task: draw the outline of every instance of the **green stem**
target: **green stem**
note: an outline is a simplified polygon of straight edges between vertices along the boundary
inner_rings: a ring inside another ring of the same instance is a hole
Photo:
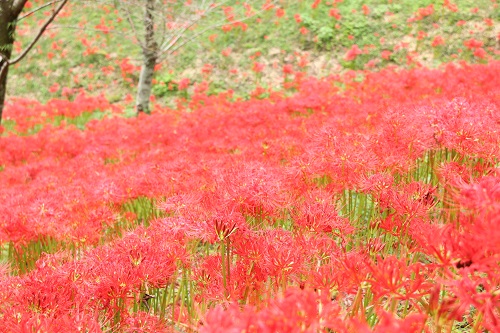
[[[221,257],[222,273],[223,285],[224,291],[224,295],[227,299],[228,294],[227,291],[227,278],[226,259],[226,244],[225,242],[221,242],[220,247]]]

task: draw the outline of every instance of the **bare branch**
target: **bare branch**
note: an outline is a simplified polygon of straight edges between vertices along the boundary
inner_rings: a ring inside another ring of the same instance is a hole
[[[17,19],[17,23],[18,22],[28,17],[41,10],[54,4],[65,0],[54,0],[50,2],[38,7],[27,13]]]
[[[99,29],[89,28],[77,26],[62,25],[58,25],[54,24],[46,29],[46,31],[48,30],[61,29],[68,29],[84,31],[91,32],[103,33],[104,34],[103,30]],[[129,35],[114,29],[110,29],[105,32],[113,33],[111,34],[128,37]]]
[[[188,24],[180,28],[178,32],[172,33],[170,38],[167,40],[169,41],[168,45],[162,44],[160,55],[165,53],[167,51],[179,41],[183,36],[185,32],[201,20],[212,11],[219,7],[224,5],[228,1],[226,1],[216,5],[214,1],[202,15],[198,15],[194,19],[188,20]],[[210,27],[207,29],[211,29],[215,27]],[[198,35],[199,36],[202,34]]]
[[[128,19],[129,23],[131,26],[134,33],[135,37],[141,48],[144,48],[145,46],[141,41],[141,40],[138,33],[129,10],[127,6],[125,10],[127,17],[127,21]]]
[[[243,22],[254,17],[259,14],[265,11],[265,8],[248,17],[243,18],[229,23],[227,22],[215,24],[206,28],[186,39],[176,47],[170,50],[183,36],[184,30],[179,34],[175,38],[166,48],[162,50],[161,54],[166,56],[170,55],[190,42],[198,38],[202,35],[213,29],[232,23]]]
[[[19,56],[12,60],[7,62],[9,66],[10,65],[15,64],[22,60],[34,46],[41,37],[47,28],[53,21],[69,0],[62,0],[60,4],[45,23],[43,25],[40,29],[35,37],[28,46]]]

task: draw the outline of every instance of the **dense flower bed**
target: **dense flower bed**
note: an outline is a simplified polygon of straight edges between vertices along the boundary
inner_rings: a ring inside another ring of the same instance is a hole
[[[482,65],[450,65],[442,70],[419,69],[398,71],[389,68],[378,73],[352,72],[323,79],[302,79],[295,83],[298,91],[292,98],[271,92],[269,98],[235,102],[229,94],[217,96],[194,95],[186,113],[161,111],[131,119],[117,117],[90,121],[84,131],[73,126],[45,125],[37,134],[22,136],[11,134],[0,138],[0,235],[6,260],[0,275],[0,332],[39,331],[97,332],[106,331],[143,332],[180,331],[221,332],[311,332],[329,329],[341,332],[412,332],[446,330],[459,326],[475,330],[500,331],[499,217],[500,203],[498,158],[500,147],[500,61]],[[100,99],[95,99],[95,109],[111,107]]]

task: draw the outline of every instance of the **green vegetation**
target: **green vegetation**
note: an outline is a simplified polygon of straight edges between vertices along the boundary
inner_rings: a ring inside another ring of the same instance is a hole
[[[235,27],[231,29],[214,28],[181,49],[159,66],[154,94],[158,100],[171,105],[174,97],[187,97],[201,81],[210,83],[209,92],[216,93],[230,89],[235,91],[236,95],[244,97],[257,86],[278,88],[283,82],[283,64],[291,65],[294,72],[303,72],[317,76],[327,75],[350,69],[376,69],[392,65],[412,67],[420,64],[435,67],[444,62],[459,60],[482,62],[488,57],[497,57],[499,6],[490,0],[456,0],[457,12],[444,6],[442,1],[421,0],[417,1],[403,1],[357,0],[336,2],[335,7],[323,1],[314,9],[311,1],[286,1],[279,4],[284,11],[280,13],[274,8],[244,22],[247,28]],[[42,102],[52,98],[69,97],[80,89],[97,93],[104,92],[107,98],[117,102],[124,101],[129,94],[134,95],[141,58],[140,49],[134,42],[134,34],[120,11],[114,9],[112,4],[73,3],[65,16],[58,18],[26,62],[12,70],[9,91],[10,95],[36,98]],[[474,50],[464,46],[464,41],[472,38],[481,42],[487,54],[486,58],[474,56]],[[26,26],[23,21],[18,38],[21,42],[28,41],[32,27]],[[363,52],[350,61],[345,55],[355,44]],[[177,82],[185,78],[191,80],[186,90],[177,89]],[[252,71],[256,62],[264,66],[258,74]],[[424,9],[428,7],[433,5],[433,10],[428,16]],[[216,22],[206,22],[207,27]]]

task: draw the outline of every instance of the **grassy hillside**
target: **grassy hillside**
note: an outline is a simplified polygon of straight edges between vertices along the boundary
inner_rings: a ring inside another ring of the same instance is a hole
[[[297,74],[322,76],[354,69],[376,70],[392,65],[407,67],[423,66],[436,67],[445,62],[465,60],[474,63],[480,63],[498,57],[500,8],[495,0],[419,1],[279,1],[275,8],[265,11],[257,17],[244,21],[245,25],[231,25],[211,29],[164,61],[158,68],[155,95],[164,103],[193,93],[197,86],[211,94],[231,89],[239,96],[245,97],[258,86],[276,89],[282,87],[287,79]],[[124,102],[129,94],[135,95],[134,87],[137,82],[141,56],[125,12],[115,8],[112,1],[73,2],[47,33],[34,52],[11,73],[9,96],[33,98],[42,101],[60,97],[71,98],[79,88],[94,94],[103,93],[112,102]],[[35,30],[34,20],[27,18],[22,22],[18,35],[20,44],[26,43]],[[202,28],[220,22],[216,17],[209,16],[199,24]],[[209,83],[208,87],[203,87],[203,82]],[[178,83],[189,78],[179,87]]]

